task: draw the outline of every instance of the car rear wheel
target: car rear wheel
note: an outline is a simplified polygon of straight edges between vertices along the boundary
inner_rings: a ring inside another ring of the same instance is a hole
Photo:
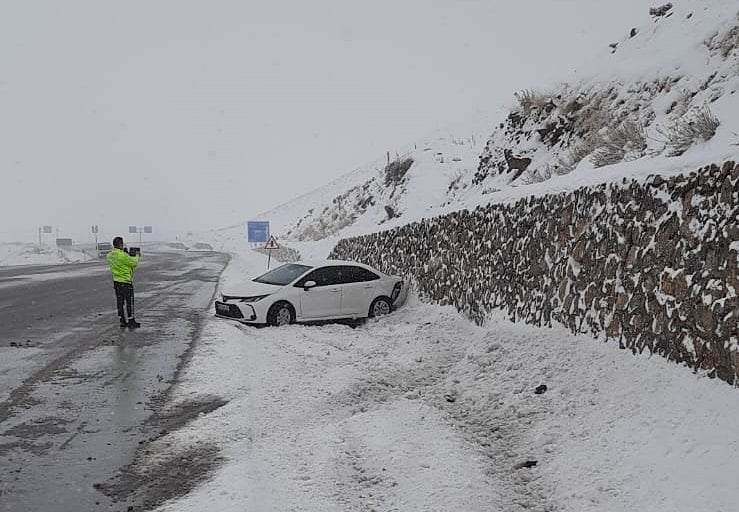
[[[372,303],[370,307],[369,314],[370,318],[389,314],[391,311],[391,303],[389,298],[385,297],[377,297]]]
[[[289,325],[295,321],[295,314],[294,310],[290,304],[286,302],[278,302],[271,307],[268,313],[267,318],[268,324],[272,326],[276,326]]]

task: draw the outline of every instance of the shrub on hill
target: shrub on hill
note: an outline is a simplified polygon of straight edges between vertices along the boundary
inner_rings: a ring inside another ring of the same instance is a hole
[[[595,167],[601,167],[607,165],[615,164],[623,161],[637,159],[644,155],[647,145],[646,138],[643,127],[638,123],[630,120],[626,120],[615,128],[606,131],[602,138],[601,142],[593,153],[591,159]]]
[[[660,131],[666,138],[666,147],[668,156],[679,156],[685,153],[693,144],[710,140],[715,134],[720,122],[718,118],[712,113],[708,107],[703,107],[692,111],[680,118],[670,129]]]
[[[399,158],[388,163],[384,170],[385,182],[386,186],[396,185],[400,184],[408,171],[414,163],[414,158]]]

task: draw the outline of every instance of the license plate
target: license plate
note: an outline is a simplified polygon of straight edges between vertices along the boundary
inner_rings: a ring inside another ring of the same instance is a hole
[[[216,312],[222,314],[227,314],[231,311],[229,305],[217,302],[216,305]]]

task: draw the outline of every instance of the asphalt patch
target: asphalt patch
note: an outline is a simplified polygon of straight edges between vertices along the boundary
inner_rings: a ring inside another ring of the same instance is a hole
[[[178,404],[164,412],[155,414],[147,421],[147,425],[153,433],[150,437],[139,441],[139,447],[132,463],[124,467],[108,482],[95,484],[95,488],[109,497],[115,502],[127,505],[129,511],[144,511],[153,509],[169,500],[185,496],[201,483],[207,481],[224,460],[220,453],[220,447],[214,443],[199,443],[189,446],[176,447],[161,453],[161,446],[153,443],[171,432],[180,429],[201,415],[207,414],[225,405],[229,401],[219,397],[208,395],[195,400]]]
[[[207,481],[225,459],[220,454],[220,449],[215,443],[204,443],[185,448],[159,459],[144,464],[138,455],[134,463],[122,469],[114,479],[107,483],[94,485],[97,489],[111,498],[114,502],[128,505],[127,511],[144,511],[151,510],[170,500],[185,496],[203,482]]]
[[[202,414],[208,414],[227,404],[228,400],[216,396],[208,395],[195,400],[189,401],[178,404],[166,411],[152,415],[148,423],[154,425],[160,431],[160,435],[176,430],[184,426]]]

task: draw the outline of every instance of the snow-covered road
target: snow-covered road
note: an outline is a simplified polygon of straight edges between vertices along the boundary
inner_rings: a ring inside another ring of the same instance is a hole
[[[725,383],[702,378],[659,357],[634,356],[616,346],[569,334],[563,329],[540,329],[491,319],[484,328],[475,327],[453,310],[411,301],[398,312],[354,328],[338,325],[254,329],[213,318],[175,393],[175,404],[222,396],[227,404],[149,445],[153,462],[190,448],[217,443],[225,461],[212,477],[180,500],[162,505],[160,511],[496,511],[536,510],[545,511],[734,511],[739,495],[734,479],[739,469],[739,394]],[[226,282],[262,270],[262,256],[235,258],[225,276]],[[541,383],[548,387],[543,394],[534,393]]]

